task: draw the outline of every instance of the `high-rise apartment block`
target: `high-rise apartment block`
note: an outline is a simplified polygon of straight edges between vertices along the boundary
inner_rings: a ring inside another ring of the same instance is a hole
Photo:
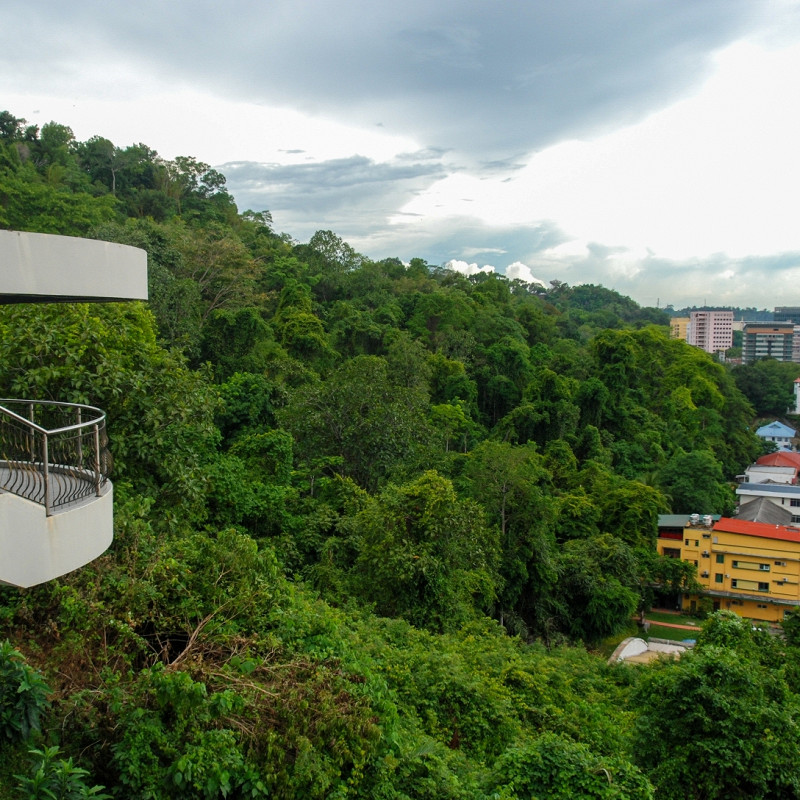
[[[733,311],[691,311],[687,339],[688,343],[701,348],[710,353],[724,352],[732,346],[733,340]]]
[[[791,362],[793,358],[793,342],[795,325],[791,322],[747,322],[743,330],[743,363],[748,364],[764,358],[772,358],[779,361]]]

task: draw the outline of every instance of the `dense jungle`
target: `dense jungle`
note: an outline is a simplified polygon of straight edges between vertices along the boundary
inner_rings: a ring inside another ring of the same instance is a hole
[[[28,590],[0,587],[0,798],[370,798],[374,800],[584,798],[768,798],[800,796],[800,624],[793,618],[777,638],[723,611],[707,619],[692,653],[646,668],[607,665],[600,644],[626,630],[657,593],[692,588],[694,567],[654,553],[658,513],[731,513],[735,502],[730,480],[763,451],[753,429],[762,368],[736,371],[669,335],[667,315],[598,285],[528,284],[485,273],[467,277],[419,258],[371,260],[324,227],[303,244],[275,230],[268,211],[239,211],[219,172],[189,156],[166,160],[142,143],[121,148],[99,136],[80,143],[62,123],[34,127],[4,111],[0,115],[0,228],[97,238],[144,248],[149,260],[149,303],[10,305],[0,307],[0,392],[5,396],[88,403],[105,409],[114,462],[115,538],[109,552],[79,571]]]

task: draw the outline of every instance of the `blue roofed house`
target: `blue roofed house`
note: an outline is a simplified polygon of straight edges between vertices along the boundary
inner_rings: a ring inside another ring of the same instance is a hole
[[[791,449],[792,441],[796,435],[796,430],[776,420],[757,429],[756,434],[763,439],[775,443],[779,449]]]

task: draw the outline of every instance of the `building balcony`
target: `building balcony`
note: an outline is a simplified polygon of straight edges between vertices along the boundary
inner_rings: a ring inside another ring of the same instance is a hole
[[[0,400],[0,583],[21,587],[30,587],[63,575],[88,563],[107,549],[113,538],[113,489],[109,478],[111,459],[108,451],[104,412],[89,405],[23,400]]]
[[[113,535],[113,488],[108,478],[111,462],[107,447],[104,412],[92,406],[34,400],[0,400],[0,583],[27,588],[73,571],[99,556],[110,545]],[[147,299],[147,255],[142,249],[102,241],[56,235],[0,230],[0,304],[19,303],[99,302]]]

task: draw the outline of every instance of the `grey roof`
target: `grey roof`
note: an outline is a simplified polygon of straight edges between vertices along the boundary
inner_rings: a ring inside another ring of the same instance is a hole
[[[689,522],[691,514],[660,514],[658,517],[658,528],[671,527],[685,527]],[[710,515],[715,523],[717,521],[722,517],[718,514]],[[704,515],[700,514],[701,522]]]
[[[774,484],[766,483],[745,483],[739,484],[736,490],[737,494],[750,493],[764,493],[787,496],[796,496],[800,497],[800,486],[791,484]]]
[[[742,505],[737,513],[736,518],[748,521],[765,523],[779,525],[789,525],[792,521],[792,514],[790,510],[775,504],[771,499],[765,497],[761,497]]]

